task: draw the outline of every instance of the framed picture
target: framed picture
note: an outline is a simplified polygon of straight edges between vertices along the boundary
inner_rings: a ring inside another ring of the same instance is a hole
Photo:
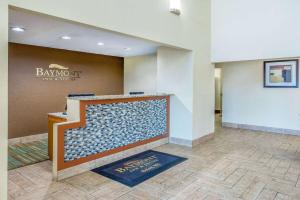
[[[294,60],[285,60],[269,61],[265,61],[264,64],[264,87],[269,88],[298,88],[299,86],[299,66],[298,62],[300,62],[296,59]]]

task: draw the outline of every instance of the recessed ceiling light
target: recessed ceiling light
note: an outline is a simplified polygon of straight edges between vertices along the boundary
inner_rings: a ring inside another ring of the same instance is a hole
[[[105,44],[102,42],[98,42],[97,45],[102,46]]]
[[[11,30],[17,32],[23,32],[26,30],[24,28],[20,27],[11,27]]]
[[[70,38],[72,37],[65,35],[67,36],[62,36],[61,39],[68,40],[72,39]]]
[[[127,51],[131,50],[131,48],[129,47],[126,48],[123,49]]]

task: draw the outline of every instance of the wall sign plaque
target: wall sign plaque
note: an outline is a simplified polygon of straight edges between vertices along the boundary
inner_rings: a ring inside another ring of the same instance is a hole
[[[80,71],[72,71],[67,67],[61,65],[55,64],[51,64],[50,63],[49,68],[45,69],[46,68],[36,68],[35,76],[38,78],[41,78],[42,80],[49,81],[73,81],[79,78],[82,72]]]

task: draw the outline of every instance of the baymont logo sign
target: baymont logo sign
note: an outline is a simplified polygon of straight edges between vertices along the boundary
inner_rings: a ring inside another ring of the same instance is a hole
[[[80,71],[72,71],[68,69],[70,68],[61,65],[55,64],[50,64],[48,69],[40,68],[36,68],[36,74],[35,74],[37,78],[41,78],[42,80],[51,81],[69,81],[67,80],[73,81],[79,78],[82,72]]]

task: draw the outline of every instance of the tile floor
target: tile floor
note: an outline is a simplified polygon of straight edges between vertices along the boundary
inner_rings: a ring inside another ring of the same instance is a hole
[[[49,161],[9,171],[9,196],[11,200],[106,200],[114,199],[121,200],[146,200],[150,199],[173,200],[210,200],[217,199],[236,200],[240,199],[263,200],[282,200],[289,199],[300,200],[300,137],[265,133],[217,127],[214,139],[192,149],[170,144],[159,147],[156,150],[188,157],[187,161],[164,172],[133,188],[128,187],[98,175],[89,172],[58,182],[51,182],[51,165]]]

